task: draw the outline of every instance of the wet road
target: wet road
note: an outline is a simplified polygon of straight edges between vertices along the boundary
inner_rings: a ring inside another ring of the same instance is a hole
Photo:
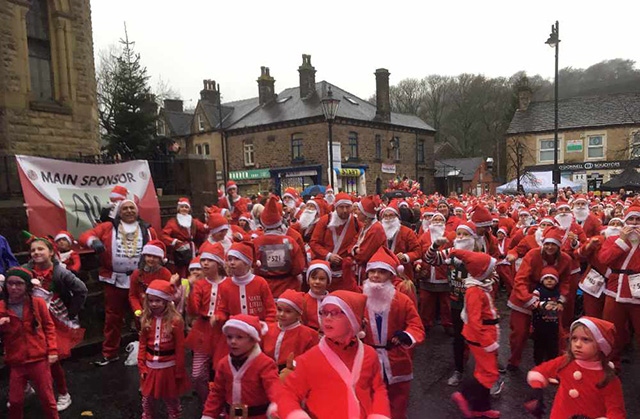
[[[91,357],[67,360],[63,364],[66,371],[73,403],[69,409],[61,414],[61,419],[80,418],[83,411],[91,411],[95,419],[138,419],[141,415],[137,368],[124,366],[122,361],[103,368],[96,368],[88,363],[96,357]],[[453,362],[451,352],[451,339],[443,331],[441,327],[435,327],[429,332],[427,343],[418,348],[415,355],[415,378],[412,384],[409,414],[410,418],[425,418],[440,419],[461,417],[449,399],[455,388],[447,386],[446,381],[453,369]],[[530,346],[523,357],[522,372],[504,374],[505,387],[501,396],[494,401],[494,407],[502,411],[502,418],[524,418],[529,417],[521,406],[529,390],[525,382],[526,372],[533,364]],[[634,363],[624,364],[624,370],[621,377],[624,389],[628,418],[640,418],[640,363],[637,359]],[[503,300],[499,304],[502,314],[500,359],[506,364],[508,357],[508,312]],[[199,418],[201,413],[198,400],[195,396],[189,395],[182,398],[185,419]],[[25,419],[38,419],[42,417],[40,411],[37,398],[29,398],[25,412]],[[8,382],[6,377],[0,380],[0,418],[6,417],[6,397]],[[464,375],[472,373],[472,365],[469,364]],[[547,401],[552,400],[552,390],[548,390]],[[164,419],[166,415],[162,414],[157,416]]]

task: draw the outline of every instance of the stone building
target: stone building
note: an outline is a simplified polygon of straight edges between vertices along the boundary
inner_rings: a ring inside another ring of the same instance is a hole
[[[628,165],[640,168],[640,93],[625,93],[596,96],[577,97],[559,100],[559,110],[558,161],[561,175],[575,182],[583,184],[585,190],[594,191],[599,189],[600,185],[619,173]],[[549,171],[553,170],[554,154],[554,101],[531,102],[531,91],[524,89],[519,92],[519,105],[507,131],[507,169],[508,179],[515,179],[517,172],[532,171]]]
[[[55,157],[67,157],[98,153],[99,147],[96,88],[91,20],[89,0],[1,0],[0,5],[0,92],[0,155],[27,154]]]

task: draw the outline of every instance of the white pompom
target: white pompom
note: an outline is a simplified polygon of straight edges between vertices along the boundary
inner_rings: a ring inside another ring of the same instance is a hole
[[[399,265],[396,269],[396,270],[398,274],[398,275],[402,275],[404,272],[404,267],[403,265]]]
[[[266,335],[268,332],[269,328],[267,323],[263,321],[260,321],[261,328],[260,332],[262,336]]]
[[[260,266],[261,268],[261,262],[262,261],[259,260],[255,261],[255,266],[259,268]]]
[[[357,338],[362,340],[363,339],[365,338],[366,334],[362,329],[361,331],[359,331],[356,335]]]
[[[41,286],[41,284],[40,280],[39,280],[35,278],[34,277],[31,281],[31,284],[35,286]]]
[[[582,373],[579,371],[575,371],[573,374],[573,378],[577,381],[578,381],[582,379]]]
[[[608,365],[611,369],[615,369],[615,366],[613,362],[609,361],[608,364]]]
[[[574,389],[570,389],[572,390],[569,390],[569,396],[574,399],[579,397],[579,393],[578,390]]]
[[[1,274],[0,275],[0,283],[4,283],[5,281],[5,276]]]

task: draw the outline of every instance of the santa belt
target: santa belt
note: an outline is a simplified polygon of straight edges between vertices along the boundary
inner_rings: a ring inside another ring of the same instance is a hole
[[[267,412],[269,405],[270,404],[262,404],[264,405],[249,406],[248,405],[246,409],[247,415],[248,417],[255,416],[265,415]],[[225,410],[228,415],[229,413],[230,415],[232,406],[230,404],[226,403],[225,404]]]
[[[627,269],[611,269],[612,273],[616,274],[620,274],[633,275],[639,273],[639,272],[633,270]]]
[[[293,275],[289,274],[285,274],[271,275],[263,274],[262,276],[267,280],[278,280],[291,279]]]
[[[498,318],[494,318],[496,319],[483,319],[482,322],[483,325],[495,325],[499,324],[500,319]]]
[[[146,348],[146,352],[154,356],[168,356],[175,355],[175,350],[156,350],[148,346]]]
[[[368,345],[376,349],[382,349],[389,350],[395,347],[393,346],[396,346],[390,343],[385,344],[387,345],[376,345],[370,344]]]

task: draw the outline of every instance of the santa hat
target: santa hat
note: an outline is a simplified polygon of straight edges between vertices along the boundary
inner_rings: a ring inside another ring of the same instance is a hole
[[[437,217],[442,219],[443,222],[446,222],[446,217],[442,214],[438,212],[435,212],[431,215],[430,220],[433,221]]]
[[[54,239],[56,242],[61,239],[65,239],[71,244],[77,243],[71,233],[63,230],[63,231],[58,232]]]
[[[158,257],[164,260],[166,252],[166,246],[162,241],[158,240],[151,240],[142,248],[142,255],[149,255]]]
[[[528,209],[524,208],[523,208],[519,210],[518,213],[519,216],[524,215],[531,215]]]
[[[342,192],[340,192],[335,196],[335,200],[333,204],[335,208],[336,207],[340,205],[350,205],[354,204],[349,194]]]
[[[585,326],[592,334],[600,350],[607,356],[611,353],[615,340],[616,330],[613,323],[593,317],[583,316],[571,324],[571,333],[579,325]]]
[[[288,197],[294,200],[296,200],[300,197],[299,196],[297,192],[294,188],[288,187],[290,188],[286,188],[284,193],[282,194],[282,198]]]
[[[114,201],[118,201],[126,199],[128,195],[128,191],[126,187],[120,185],[116,185],[111,191],[109,196],[110,200]]]
[[[365,196],[361,201],[357,203],[359,210],[368,218],[376,218],[376,206],[375,201],[373,196]]]
[[[608,226],[609,224],[610,226],[612,221],[616,221],[622,223],[624,223],[624,220],[620,218],[616,217],[611,218],[608,222]]]
[[[272,195],[267,201],[265,207],[260,216],[260,220],[262,224],[265,229],[274,229],[280,227],[282,224],[282,205],[278,201],[276,197]]]
[[[557,270],[554,266],[548,265],[542,269],[541,273],[540,282],[543,282],[544,279],[548,277],[552,277],[558,284],[559,280],[559,274]]]
[[[543,223],[547,223],[556,226],[558,225],[556,220],[552,218],[546,217],[544,218],[543,218],[539,221],[538,226]]]
[[[350,291],[339,290],[331,293],[320,303],[319,309],[321,309],[325,306],[330,304],[338,306],[346,316],[352,328],[354,335],[363,340],[365,333],[362,329],[362,324],[365,312],[367,297],[363,294]]]
[[[366,271],[373,269],[382,269],[386,270],[390,272],[394,275],[402,274],[404,272],[404,268],[395,254],[390,250],[384,246],[383,247],[379,247],[377,251],[372,255],[368,262],[366,266]]]
[[[328,185],[325,190],[325,193],[333,193],[334,191],[333,187],[330,185]]]
[[[470,221],[463,221],[459,223],[459,224],[456,228],[456,232],[458,229],[462,229],[468,232],[471,236],[476,237],[477,235],[476,231],[476,227],[474,223]]]
[[[191,208],[191,205],[189,199],[186,197],[182,197],[178,199],[177,206],[186,206],[190,208]]]
[[[569,208],[570,208],[569,202],[563,199],[562,200],[558,200],[556,203],[556,208],[559,209],[564,207]]]
[[[202,266],[200,261],[201,257],[202,256],[198,255],[190,261],[190,263],[188,267],[189,270],[194,269],[202,269]]]
[[[562,242],[564,237],[565,231],[560,228],[554,225],[546,228],[543,233],[543,244],[548,243],[553,243],[559,246],[562,246]]]
[[[226,185],[226,191],[228,192],[229,190],[234,188],[237,189],[237,185],[233,180],[229,180]]]
[[[238,219],[239,221],[243,220],[247,222],[248,223],[252,221],[252,217],[250,213],[248,212],[243,212]]]
[[[262,321],[256,316],[245,314],[239,314],[230,317],[225,323],[221,330],[226,334],[228,329],[232,328],[240,330],[248,335],[257,342],[261,342],[261,336],[265,336],[268,331],[268,327],[266,323]]]
[[[401,201],[398,201],[397,206],[398,210],[400,208],[410,208],[410,207],[408,202],[404,200],[400,200]]]
[[[282,303],[286,304],[290,306],[300,314],[302,314],[303,310],[304,302],[304,293],[296,291],[292,289],[287,289],[276,299],[276,303]]]
[[[253,246],[249,243],[243,242],[237,242],[233,243],[231,247],[227,253],[227,258],[230,256],[236,257],[245,263],[250,266],[253,264],[254,256],[254,250]]]
[[[437,210],[433,207],[423,207],[421,210],[421,216],[424,218],[432,218],[437,212]]]
[[[309,284],[309,279],[311,275],[314,270],[319,269],[323,270],[327,274],[328,280],[328,284],[331,284],[332,278],[332,274],[329,262],[321,259],[315,259],[317,260],[312,260],[307,270],[306,275],[306,280]]]
[[[482,205],[476,205],[474,209],[471,217],[471,221],[478,227],[490,227],[492,224],[492,217],[490,213],[486,207]]]
[[[639,217],[640,217],[640,203],[636,199],[629,207],[625,212],[624,217],[624,218],[625,223],[627,219],[632,216]]]
[[[117,213],[120,214],[121,208],[127,203],[132,203],[136,209],[137,210],[138,210],[138,206],[136,202],[132,199],[127,198],[125,199],[119,200],[117,204],[118,210],[117,208]]]
[[[399,200],[395,199],[391,200],[391,201],[388,206],[384,208],[383,213],[384,214],[388,211],[393,213],[397,216],[400,217],[399,208],[400,208],[399,204],[400,204]]]
[[[499,227],[496,233],[501,233],[508,238],[509,234],[507,227]]]
[[[221,243],[211,243],[210,241],[206,241],[202,246],[200,250],[200,260],[203,259],[213,260],[221,266],[225,265],[224,264],[225,254],[225,249]]]
[[[470,276],[479,281],[482,281],[490,276],[494,270],[497,260],[486,253],[469,251],[460,249],[451,249],[449,255],[457,258],[463,261],[466,268]]]
[[[506,214],[507,212],[507,206],[504,204],[502,204],[498,206],[498,210],[499,214]]]
[[[226,229],[229,230],[229,223],[226,217],[219,213],[214,213],[209,215],[207,222],[208,227],[210,228],[209,233],[214,234]]]
[[[579,195],[578,195],[574,198],[572,203],[574,204],[578,202],[584,202],[588,204],[589,202],[586,196],[581,194]]]
[[[175,293],[175,289],[173,285],[169,281],[165,280],[156,279],[152,280],[146,290],[146,294],[155,296],[160,298],[166,301],[173,301],[173,297]]]

